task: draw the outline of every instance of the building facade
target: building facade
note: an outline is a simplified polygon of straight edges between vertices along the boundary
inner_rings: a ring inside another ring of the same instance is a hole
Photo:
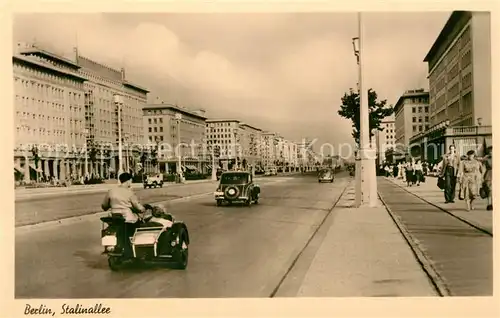
[[[144,143],[158,148],[158,159],[159,171],[162,173],[173,173],[178,172],[180,168],[183,172],[194,171],[205,173],[211,168],[210,157],[206,147],[206,119],[204,110],[189,110],[185,108],[169,104],[154,104],[143,107],[143,111]],[[146,171],[150,164],[146,162]],[[179,158],[180,157],[181,164],[179,167]]]
[[[112,97],[116,94],[122,95],[124,100],[121,119],[122,133],[126,142],[138,142],[142,133],[142,118],[141,107],[146,101],[148,91],[125,80],[125,70],[118,71],[80,56],[77,49],[74,50],[74,60],[65,58],[36,43],[26,44],[19,43],[13,56],[16,120],[16,132],[15,163],[16,170],[22,170],[25,181],[43,178],[68,179],[77,179],[83,176],[110,177],[112,172],[116,172],[118,167],[118,113]],[[35,162],[30,169],[30,160]],[[130,160],[125,160],[127,166]]]
[[[42,178],[64,179],[72,175],[81,175],[83,168],[83,152],[85,140],[84,83],[87,79],[79,71],[80,67],[74,62],[35,46],[19,44],[12,59],[13,65],[15,128],[15,138],[14,155],[16,179],[28,182]]]
[[[215,146],[220,148],[219,166],[225,170],[240,166],[242,158],[242,150],[240,142],[241,142],[240,121],[235,119],[206,119],[206,135],[207,145],[210,149]]]
[[[491,84],[491,20],[489,12],[454,11],[451,15],[423,61],[428,63],[428,75],[430,91],[430,112],[431,126],[429,131],[420,133],[412,139],[412,143],[417,145],[414,150],[414,154],[431,161],[439,160],[450,144],[455,144],[462,155],[471,149],[478,150],[484,145],[492,145]]]
[[[407,153],[411,137],[430,128],[430,119],[429,115],[430,111],[429,100],[429,92],[424,91],[424,89],[418,89],[416,90],[408,90],[399,98],[394,108],[395,151],[401,155]]]
[[[245,123],[241,123],[239,127],[240,140],[241,144],[242,153],[242,157],[248,165],[256,167],[262,167],[261,156],[261,144],[260,146],[262,130]]]
[[[133,171],[140,158],[140,144],[143,140],[143,129],[142,108],[146,105],[148,90],[126,80],[125,69],[118,70],[92,60],[79,54],[75,48],[76,63],[80,66],[80,73],[89,79],[84,85],[85,93],[85,129],[87,140],[87,147],[91,153],[95,149],[100,149],[96,157],[91,159],[89,173],[102,177],[115,176],[119,169],[118,145],[119,141],[118,108],[114,100],[114,95],[121,95],[123,102],[120,111],[123,148],[122,156],[123,160],[122,168],[126,171]]]
[[[261,153],[264,169],[276,168],[277,164],[278,156],[278,151],[279,137],[278,133],[266,131],[263,131],[261,139]]]
[[[375,135],[376,140],[376,144],[378,155],[378,164],[383,164],[386,160],[385,154],[388,149],[394,149],[396,143],[395,126],[395,120],[393,115],[389,116],[381,121],[380,128],[383,130],[378,130]]]

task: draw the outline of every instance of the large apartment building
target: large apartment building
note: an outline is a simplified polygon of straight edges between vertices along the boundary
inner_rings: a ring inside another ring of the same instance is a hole
[[[396,131],[394,115],[388,117],[383,119],[380,126],[381,130],[378,130],[375,135],[378,155],[378,164],[382,164],[386,159],[385,155],[387,150],[392,148],[393,149],[395,148],[396,140],[395,136]]]
[[[454,11],[451,15],[424,59],[428,64],[428,73],[430,92],[430,129],[417,135],[412,138],[412,143],[419,145],[415,150],[415,155],[420,155],[427,160],[438,160],[450,145],[454,144],[462,154],[471,149],[479,149],[482,144],[491,145],[492,141],[491,86],[491,18],[489,12]]]
[[[120,107],[122,141],[124,145],[138,144],[142,142],[143,125],[142,110],[147,101],[148,90],[138,85],[132,83],[126,79],[125,69],[118,70],[83,56],[75,48],[76,63],[81,67],[79,72],[89,79],[84,85],[85,93],[85,124],[88,149],[96,148],[109,152],[109,158],[92,163],[91,171],[102,177],[107,175],[111,172],[116,174],[119,169],[118,146],[119,140],[118,107]],[[130,147],[129,151],[123,152],[123,168],[128,171],[138,162],[140,155],[139,147]],[[114,103],[114,95],[122,95],[123,105],[119,106]]]
[[[253,166],[258,167],[262,166],[261,157],[261,138],[262,130],[258,128],[245,123],[241,123],[239,127],[240,141],[242,152],[242,156],[246,163]]]
[[[122,109],[122,134],[131,142],[138,142],[142,133],[142,106],[146,101],[148,91],[126,80],[124,69],[119,71],[93,61],[80,55],[74,49],[74,59],[70,59],[56,53],[37,43],[27,44],[19,43],[13,56],[16,126],[15,166],[24,176],[25,181],[42,176],[49,178],[63,179],[91,174],[105,177],[118,170],[118,114],[113,96],[118,94],[123,96],[124,102]],[[91,157],[92,149],[99,149],[99,154]],[[37,166],[30,164],[35,158],[39,158]]]
[[[169,173],[178,172],[180,168],[183,172],[192,171],[206,172],[211,168],[210,159],[206,150],[206,138],[205,134],[206,126],[205,110],[192,110],[174,105],[161,103],[148,105],[143,108],[144,143],[159,146],[158,157],[160,172]],[[181,166],[178,165],[179,159],[180,155]]]
[[[423,89],[417,89],[415,90],[408,90],[400,97],[394,107],[394,121],[395,151],[401,154],[406,154],[409,146],[411,137],[430,128],[430,123],[429,112],[430,114],[429,97],[429,92],[427,92]]]
[[[63,179],[70,175],[83,171],[83,164],[81,157],[85,143],[84,82],[88,79],[79,72],[80,67],[72,61],[37,47],[19,44],[15,54],[11,57],[13,65],[15,128],[14,165],[18,178],[23,178],[26,182],[37,179],[40,174]]]

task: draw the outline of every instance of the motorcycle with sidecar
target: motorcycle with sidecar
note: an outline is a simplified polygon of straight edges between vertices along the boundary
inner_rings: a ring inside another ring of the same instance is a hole
[[[177,269],[186,269],[188,262],[189,235],[187,227],[185,223],[176,219],[161,206],[157,206],[146,204],[145,207],[146,211],[140,220],[138,225],[131,237],[126,237],[125,220],[121,214],[112,214],[109,216],[101,217],[102,224],[101,235],[101,243],[104,248],[103,254],[107,255],[108,259],[108,264],[111,270],[115,271],[119,270],[128,263],[136,262],[168,264]],[[131,244],[127,247],[123,244]]]

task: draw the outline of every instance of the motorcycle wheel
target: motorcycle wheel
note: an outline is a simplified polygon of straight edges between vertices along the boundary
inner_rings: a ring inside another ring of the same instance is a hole
[[[109,256],[108,259],[108,263],[109,267],[112,271],[116,271],[120,270],[123,264],[121,257],[115,256]]]
[[[179,233],[180,241],[179,239],[179,244],[175,247],[174,256],[175,259],[174,268],[183,270],[187,268],[188,262],[189,251],[187,241],[186,239],[187,235],[184,229],[181,229]],[[185,243],[186,247],[184,250],[182,247]]]

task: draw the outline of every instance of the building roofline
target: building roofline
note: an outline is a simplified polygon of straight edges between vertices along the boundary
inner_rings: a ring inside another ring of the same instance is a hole
[[[29,57],[21,55],[13,55],[11,59],[16,60],[31,64],[40,67],[68,76],[79,79],[83,81],[88,81],[88,79],[80,74],[75,72],[75,73],[62,69],[60,69],[49,64],[43,63],[43,62],[31,59]]]
[[[200,119],[206,120],[207,117],[204,116],[194,112],[191,110],[185,109],[175,105],[169,104],[148,104],[143,107],[142,110],[153,110],[170,109],[174,110],[182,114],[190,116],[199,118]]]
[[[427,91],[416,92],[412,91],[408,91],[399,97],[394,107],[394,114],[396,114],[402,104],[403,101],[408,98],[422,96],[429,96],[429,92]]]
[[[224,122],[234,122],[241,123],[241,121],[240,120],[232,119],[215,119],[211,118],[213,119],[207,119],[206,121],[207,123]]]
[[[136,84],[134,84],[126,80],[124,80],[123,83],[124,86],[130,87],[140,91],[146,93],[146,94],[150,92],[149,90]]]
[[[451,31],[458,21],[464,17],[468,15],[472,15],[470,11],[453,11],[442,29],[437,38],[424,58],[423,62],[429,62],[435,55],[442,44],[445,43],[451,33]]]
[[[22,55],[27,55],[32,54],[41,55],[57,61],[62,63],[75,69],[80,69],[80,66],[75,62],[70,60],[70,59],[63,57],[51,52],[39,47],[35,45],[32,46],[34,47],[24,48],[20,48],[18,52]]]
[[[248,124],[246,123],[242,123],[239,125],[244,126],[246,126],[252,129],[257,130],[262,132],[262,129],[256,127]]]

